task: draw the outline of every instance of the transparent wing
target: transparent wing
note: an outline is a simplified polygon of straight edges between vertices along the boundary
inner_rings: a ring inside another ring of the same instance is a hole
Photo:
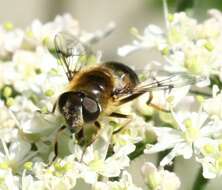
[[[89,62],[91,58],[95,56],[92,50],[86,45],[81,42],[74,36],[67,32],[61,32],[57,34],[56,35],[54,41],[55,49],[57,58],[59,62],[63,67],[67,77],[69,81],[72,80],[75,74],[76,73]]]
[[[163,77],[161,76],[158,80],[158,77],[151,77],[138,84],[132,91],[130,91],[126,94],[120,96],[119,98],[120,102],[121,100],[131,96],[135,96],[143,94],[147,92],[150,92],[158,90],[169,90],[169,91],[174,88],[178,88],[181,87],[195,84],[203,81],[207,79],[204,77],[199,77],[186,73],[181,72],[179,73],[169,74],[171,75]]]
[[[134,91],[138,91],[142,92],[143,91],[145,92],[157,90],[168,90],[173,88],[184,87],[182,86],[192,85],[198,82],[198,78],[192,75],[185,73],[174,73],[167,77],[161,77],[161,79],[154,77],[151,78],[152,82],[151,83],[149,78],[149,80],[146,80],[135,87]]]

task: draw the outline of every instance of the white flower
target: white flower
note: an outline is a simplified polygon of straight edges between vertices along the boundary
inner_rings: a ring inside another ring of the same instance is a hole
[[[15,53],[13,57],[13,63],[17,73],[15,77],[18,79],[16,81],[12,81],[14,86],[19,92],[23,92],[29,90],[35,91],[33,92],[35,93],[42,93],[44,94],[49,89],[53,90],[53,93],[56,94],[61,93],[62,87],[64,88],[66,80],[65,77],[64,72],[62,69],[62,67],[57,64],[57,61],[53,55],[49,53],[47,49],[40,47],[36,49],[36,52],[32,52],[24,50],[20,50]],[[57,72],[57,76],[53,75],[52,71]]]
[[[0,165],[4,168],[8,168],[12,169],[13,172],[18,172],[26,161],[32,158],[35,154],[32,150],[31,152],[31,145],[27,142],[17,139],[17,141],[10,144],[9,148],[8,148],[3,140],[1,140],[1,142],[3,145],[3,149],[4,153],[2,152],[0,152]]]
[[[44,186],[43,190],[44,189],[46,188],[50,190],[61,190],[59,189],[69,190],[73,189],[76,183],[76,180],[79,176],[79,172],[78,167],[75,161],[73,156],[69,156],[62,160],[58,160],[50,166],[48,166],[42,163],[43,162],[38,162],[34,165],[33,170],[34,173],[37,179],[34,183],[36,183],[40,185],[40,187]]]
[[[98,182],[94,184],[92,189],[95,190],[111,190],[115,189],[120,190],[126,190],[124,189],[131,190],[142,190],[142,189],[134,185],[132,181],[132,176],[131,178],[130,174],[125,171],[124,171],[121,177],[120,181],[116,181],[112,182],[113,181],[102,182]]]
[[[149,25],[144,31],[143,36],[138,33],[137,29],[133,29],[133,34],[139,39],[134,41],[132,45],[128,45],[121,47],[118,51],[119,55],[124,56],[131,52],[144,48],[156,48],[161,54],[164,59],[163,66],[164,70],[167,70],[171,72],[186,72],[197,75],[203,75],[208,76],[214,74],[221,75],[221,66],[220,62],[221,58],[221,46],[222,34],[220,29],[221,23],[221,19],[218,18],[222,16],[218,12],[212,11],[214,17],[209,19],[202,23],[198,23],[196,19],[188,16],[184,13],[176,13],[172,15],[167,15],[168,18],[167,23],[167,28],[164,33],[161,29],[154,25]]]
[[[137,30],[138,29],[133,28],[132,31],[132,33],[136,36],[138,40],[134,40],[132,45],[126,45],[118,49],[118,54],[121,56],[125,56],[130,53],[144,48],[149,48],[156,47],[161,46],[159,47],[165,46],[165,43],[164,34],[162,31],[158,26],[154,25],[149,25],[146,29],[145,27],[144,34],[142,35],[140,35]]]
[[[24,96],[17,96],[14,100],[12,106],[11,104],[10,110],[14,118],[17,123],[16,123],[20,129],[21,127],[22,129],[21,123],[25,122],[26,121],[32,117],[34,111],[35,113],[38,109],[39,108],[35,106],[33,102],[26,97]]]
[[[167,127],[153,127],[154,132],[155,131],[158,138],[158,142],[153,145],[148,145],[144,152],[149,154],[161,151],[168,149],[172,149],[168,155],[164,157],[160,164],[162,166],[169,164],[175,157],[180,155],[187,159],[192,157],[193,153],[198,152],[198,143],[205,140],[210,138],[217,133],[222,133],[222,128],[221,123],[217,121],[208,121],[208,115],[203,112],[198,113],[182,113],[174,114],[174,118],[178,124],[175,129]]]
[[[122,119],[120,120],[116,119],[112,119],[111,122],[114,128],[114,133],[112,137],[112,141],[114,145],[114,149],[118,150],[119,149],[128,147],[128,149],[132,151],[128,153],[134,152],[135,147],[134,143],[135,144],[143,140],[144,138],[144,132],[149,126],[144,120],[143,118],[135,114],[130,114],[130,118],[131,116],[129,123],[126,124],[127,121],[124,121],[127,119]],[[123,113],[127,113],[125,112],[120,112]]]
[[[16,127],[16,123],[11,114],[10,110],[6,107],[2,101],[0,101],[0,122],[1,120],[0,127],[0,139],[4,140],[7,143],[11,142],[9,141],[13,141],[17,138],[18,130]]]
[[[175,173],[162,169],[157,170],[157,169],[154,164],[150,163],[151,162],[146,162],[143,166],[141,170],[145,181],[150,190],[160,190],[158,189],[165,190],[176,190],[180,188],[180,181],[178,177],[177,177]]]
[[[45,45],[50,48],[52,48],[54,47],[53,42],[53,40],[55,36],[58,32],[65,31],[71,32],[74,35],[78,35],[79,33],[79,26],[78,21],[74,20],[70,14],[65,14],[61,16],[57,16],[54,21],[43,24],[38,20],[34,20],[31,25],[31,26],[27,28],[26,35],[27,46],[32,46]]]
[[[198,157],[195,159],[202,165],[203,169],[203,175],[205,178],[212,179],[218,176],[221,176],[222,174],[222,143],[220,139],[216,140],[215,139],[211,139],[203,142],[200,142],[198,146],[200,151]]]
[[[25,121],[21,123],[21,127],[24,133],[31,134],[44,134],[46,135],[51,132],[54,131],[60,127],[61,127],[64,121],[63,120],[58,114],[58,116],[51,114],[42,114],[37,112],[35,113],[34,113],[32,118]]]
[[[24,190],[28,190],[32,189],[39,190],[43,190],[45,188],[44,185],[44,181],[36,180],[34,180],[33,176],[29,175],[25,176],[22,176],[22,185],[21,189]]]
[[[85,152],[77,145],[71,146],[72,150],[74,147],[73,154],[77,159],[80,163],[79,164],[80,176],[84,179],[86,183],[94,184],[97,180],[99,174],[105,177],[115,177],[120,175],[121,170],[128,166],[129,166],[129,159],[127,156],[131,151],[132,153],[132,147],[134,151],[134,147],[128,146],[121,147],[120,149],[115,149],[114,147],[114,153],[110,157],[106,158],[110,141],[112,130],[111,126],[105,126],[100,135],[91,146],[88,147]]]
[[[6,59],[10,57],[10,53],[12,53],[19,49],[22,43],[24,35],[24,32],[22,30],[18,29],[8,31],[1,27],[0,28],[0,56],[2,59]]]
[[[9,169],[0,169],[0,177],[1,181],[0,185],[0,189],[5,190],[19,190],[19,178],[18,176],[14,176],[11,170]]]
[[[203,103],[203,108],[207,113],[213,117],[218,117],[216,118],[222,119],[222,93],[217,91],[219,91],[219,90],[217,86],[213,86],[213,97],[211,98],[206,99]]]

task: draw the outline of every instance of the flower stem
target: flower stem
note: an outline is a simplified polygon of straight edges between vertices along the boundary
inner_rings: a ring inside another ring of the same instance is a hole
[[[169,27],[169,23],[167,18],[168,16],[168,8],[167,1],[166,0],[162,0],[163,4],[163,8],[164,16],[165,23],[167,30]]]
[[[202,168],[200,168],[195,181],[193,186],[192,190],[204,190],[208,182],[208,179],[204,178],[202,174]]]
[[[130,160],[134,160],[135,159],[141,155],[142,155],[146,146],[146,143],[142,142],[140,142],[136,144],[136,150],[130,154],[129,155]]]
[[[206,92],[199,91],[193,90],[190,91],[191,94],[200,95],[206,97],[211,97],[212,95]]]

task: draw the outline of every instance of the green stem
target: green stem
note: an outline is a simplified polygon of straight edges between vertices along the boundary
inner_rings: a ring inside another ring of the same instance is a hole
[[[191,95],[192,94],[199,95],[206,97],[212,97],[212,95],[206,92],[198,91],[194,90],[190,90]]]
[[[130,154],[129,155],[130,160],[134,160],[135,159],[141,155],[142,155],[146,146],[146,143],[142,142],[140,142],[136,144],[136,150]]]
[[[204,178],[202,174],[202,168],[200,168],[195,181],[193,186],[192,190],[204,190],[208,182],[208,179]]]

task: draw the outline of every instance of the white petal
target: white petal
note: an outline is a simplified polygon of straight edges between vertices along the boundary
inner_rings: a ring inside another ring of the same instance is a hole
[[[187,159],[191,158],[192,154],[192,147],[187,146],[185,143],[181,143],[183,144],[179,144],[174,147],[168,155],[163,158],[163,159],[160,163],[161,166],[164,166],[170,164],[170,163],[175,157],[179,155],[183,155],[184,158]]]
[[[146,35],[150,33],[157,35],[163,35],[163,32],[161,28],[156,25],[151,24],[150,26],[149,24],[149,26],[145,28],[144,33]]]
[[[31,145],[28,143],[24,141],[20,141],[16,142],[12,144],[11,145],[9,149],[11,159],[10,157],[10,159],[18,161],[22,161],[25,157],[30,151],[31,149]]]
[[[123,57],[131,53],[140,49],[141,49],[141,46],[131,45],[127,45],[123,46],[119,48],[118,49],[117,53],[119,54],[117,55],[123,56]]]

